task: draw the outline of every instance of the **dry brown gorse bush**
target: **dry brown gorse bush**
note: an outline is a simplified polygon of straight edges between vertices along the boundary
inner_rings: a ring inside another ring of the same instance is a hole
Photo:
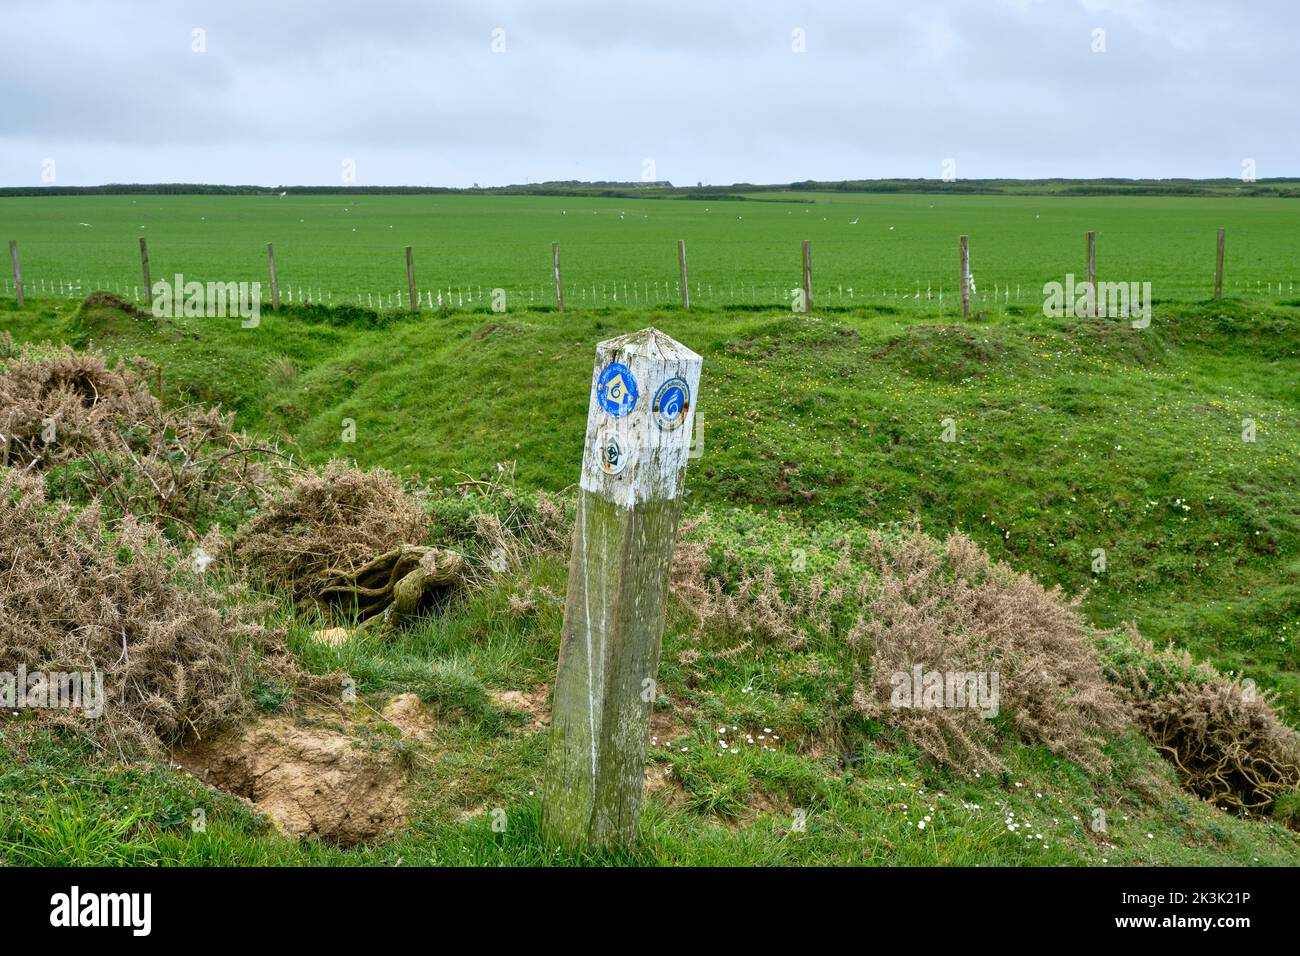
[[[0,670],[15,674],[20,665],[28,671],[97,673],[102,675],[105,702],[102,717],[94,721],[81,710],[33,709],[37,720],[76,728],[120,756],[161,752],[165,745],[190,732],[201,732],[246,710],[248,685],[263,662],[286,662],[282,638],[254,621],[263,608],[239,601],[239,592],[218,596],[197,572],[186,571],[181,553],[156,529],[129,515],[109,529],[96,505],[81,510],[63,503],[47,504],[42,481],[11,469],[0,470]]]
[[[868,553],[873,573],[866,610],[849,636],[850,643],[864,646],[870,654],[870,676],[856,694],[856,704],[867,716],[884,717],[900,726],[913,743],[936,760],[964,771],[1002,766],[996,752],[997,726],[972,707],[891,707],[893,676],[921,665],[925,671],[999,674],[998,710],[1022,739],[1040,744],[1092,771],[1104,771],[1110,763],[1101,750],[1107,737],[1121,732],[1128,720],[1125,707],[1107,681],[1092,634],[1060,589],[1045,590],[1036,580],[988,557],[972,540],[957,532],[942,542],[920,532],[900,537],[872,535]]]
[[[0,465],[51,476],[51,483],[71,499],[98,499],[117,514],[130,514],[188,540],[200,537],[219,512],[235,521],[251,512],[282,479],[286,461],[276,448],[257,444],[233,429],[233,417],[215,408],[192,406],[166,409],[150,391],[148,381],[157,369],[141,359],[110,366],[103,354],[48,346],[7,348],[0,364]]]
[[[382,469],[365,471],[336,459],[319,471],[307,471],[296,476],[284,493],[268,504],[236,533],[229,550],[238,566],[246,568],[299,600],[309,600],[332,581],[355,573],[377,556],[400,547],[424,545],[429,533],[429,516],[417,500],[406,494],[398,477]]]
[[[1256,812],[1267,809],[1281,796],[1300,788],[1300,734],[1283,722],[1275,709],[1275,695],[1239,678],[1221,674],[1209,664],[1195,662],[1186,651],[1169,647],[1157,653],[1152,644],[1130,628],[1127,637],[1134,652],[1107,666],[1111,677],[1123,688],[1137,720],[1158,750],[1173,764],[1187,788],[1220,807]]]

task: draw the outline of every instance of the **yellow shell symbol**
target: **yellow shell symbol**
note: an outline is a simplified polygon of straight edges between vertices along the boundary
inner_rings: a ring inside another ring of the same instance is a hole
[[[606,394],[609,400],[621,405],[626,396],[626,386],[620,374],[615,376],[607,385]]]

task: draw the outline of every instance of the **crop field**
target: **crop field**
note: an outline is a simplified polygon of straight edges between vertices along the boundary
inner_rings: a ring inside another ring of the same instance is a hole
[[[959,234],[969,234],[976,309],[1041,306],[1043,284],[1085,272],[1085,233],[1097,231],[1099,280],[1150,282],[1154,301],[1198,301],[1212,294],[1216,229],[1227,228],[1225,295],[1263,302],[1294,301],[1300,262],[1300,234],[1294,202],[1270,198],[1116,197],[767,193],[746,200],[612,199],[573,196],[423,195],[127,195],[0,198],[0,240],[18,239],[27,295],[75,295],[99,288],[142,300],[138,237],[147,237],[154,281],[179,273],[198,281],[267,281],[266,242],[274,243],[284,300],[393,307],[406,298],[404,247],[411,244],[422,303],[455,307],[482,307],[495,287],[505,289],[509,308],[545,307],[554,303],[550,243],[560,242],[566,305],[638,308],[679,302],[676,240],[686,240],[693,302],[735,306],[784,304],[801,279],[800,242],[812,240],[815,300],[823,308],[883,303],[941,313],[956,308]],[[2,289],[12,294],[12,276],[6,267]]]

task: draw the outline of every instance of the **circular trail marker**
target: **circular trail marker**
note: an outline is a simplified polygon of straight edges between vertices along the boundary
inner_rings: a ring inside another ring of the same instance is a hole
[[[690,408],[690,384],[681,376],[674,376],[663,382],[655,392],[652,407],[654,419],[660,428],[667,431],[675,430],[683,423]]]
[[[620,362],[612,362],[603,368],[598,378],[596,386],[596,398],[602,410],[614,417],[620,417],[629,413],[636,405],[639,395],[636,379],[628,367]]]

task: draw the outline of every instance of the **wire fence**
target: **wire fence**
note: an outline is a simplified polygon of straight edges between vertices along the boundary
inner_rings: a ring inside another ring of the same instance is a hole
[[[917,280],[907,284],[884,285],[813,282],[813,304],[821,308],[888,307],[926,311],[960,307],[959,284]],[[610,280],[562,284],[566,308],[639,309],[680,307],[682,300],[680,281]],[[500,300],[506,309],[550,309],[557,304],[554,284],[491,286],[465,283],[416,288],[417,305],[422,309],[471,310],[492,308],[497,289],[504,293]],[[792,308],[799,286],[784,287],[774,283],[721,283],[690,283],[690,305],[718,308]],[[319,285],[280,284],[281,301],[286,304],[348,305],[377,310],[408,310],[411,296],[407,288],[340,290]],[[103,278],[23,276],[23,285],[26,298],[81,300],[94,291],[109,292],[141,306],[148,301],[141,284]],[[977,282],[970,295],[970,308],[984,311],[1043,307],[1045,295],[1041,285],[995,280]],[[1224,283],[1224,296],[1267,303],[1296,302],[1297,291],[1294,277]],[[1156,301],[1194,301],[1211,298],[1212,282],[1204,289],[1182,288],[1165,295],[1156,292]],[[13,279],[2,279],[3,296],[13,298],[16,291]]]

